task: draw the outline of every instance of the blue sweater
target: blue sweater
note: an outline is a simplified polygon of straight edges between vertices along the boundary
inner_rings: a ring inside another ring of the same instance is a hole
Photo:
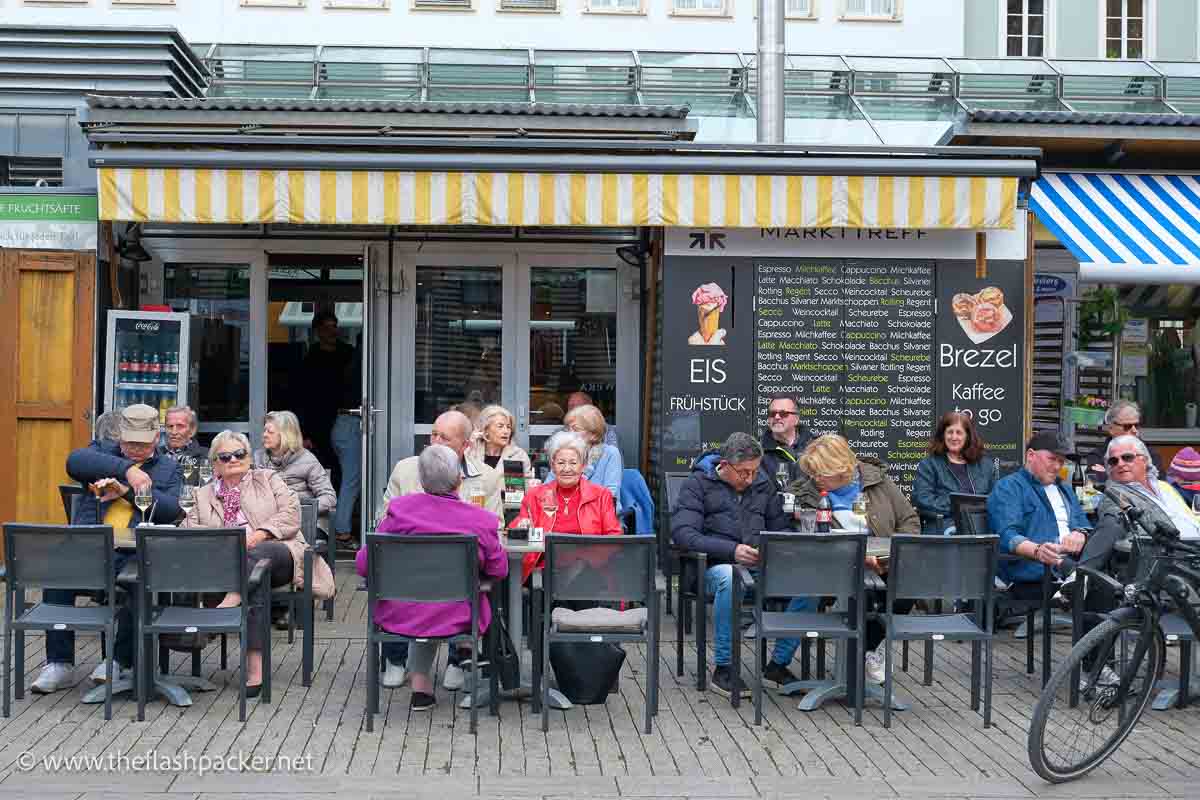
[[[623,511],[621,500],[621,486],[623,475],[623,466],[621,454],[617,448],[607,444],[601,444],[602,453],[597,461],[584,469],[583,476],[593,483],[604,486],[613,496],[617,514],[620,515]],[[554,475],[552,471],[547,477],[547,483],[554,480]]]
[[[1017,547],[1026,540],[1038,543],[1057,543],[1059,536],[1058,523],[1052,507],[1043,487],[1025,468],[997,481],[988,499],[987,508],[991,531],[1000,537],[1000,553],[1015,553]],[[1001,561],[999,567],[1000,578],[1008,582],[1036,582],[1041,580],[1044,570],[1042,564],[1026,559]],[[1056,485],[1063,495],[1068,511],[1068,529],[1092,531],[1092,527],[1069,484],[1059,481]]]

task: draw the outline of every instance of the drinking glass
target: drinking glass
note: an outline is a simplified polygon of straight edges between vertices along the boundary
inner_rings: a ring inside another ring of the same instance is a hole
[[[865,494],[861,492],[852,503],[851,511],[855,515],[863,530],[867,529],[868,502]]]
[[[181,490],[180,496],[178,501],[181,508],[184,512],[186,516],[196,504],[196,492],[195,487],[189,484],[184,484]]]
[[[213,469],[211,463],[207,461],[202,461],[199,466],[199,477],[202,484],[206,484],[210,482],[213,476]]]
[[[186,483],[190,483],[193,474],[195,470],[195,459],[190,456],[184,456],[181,465],[183,475]]]
[[[815,533],[816,529],[816,519],[817,513],[815,509],[802,509],[799,513],[800,533]]]
[[[144,524],[147,520],[147,512],[150,508],[153,502],[153,496],[149,490],[136,490],[134,497],[134,505],[141,511],[141,518]]]

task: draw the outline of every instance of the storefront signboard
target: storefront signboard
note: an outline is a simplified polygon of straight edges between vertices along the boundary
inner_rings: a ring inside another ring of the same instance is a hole
[[[97,246],[98,230],[97,199],[95,195],[81,195],[48,193],[40,194],[12,194],[0,193],[0,248],[74,250],[95,250]]]
[[[733,430],[761,433],[768,401],[776,393],[796,396],[802,421],[815,432],[840,432],[859,455],[880,459],[901,486],[909,490],[938,414],[956,408],[973,414],[996,457],[1007,463],[1019,458],[1024,421],[1024,349],[1023,232],[989,233],[988,251],[1007,258],[990,262],[989,279],[975,279],[974,238],[970,232],[821,230],[795,235],[776,229],[669,231],[663,286],[663,462],[668,470],[684,469],[700,451],[713,448]]]

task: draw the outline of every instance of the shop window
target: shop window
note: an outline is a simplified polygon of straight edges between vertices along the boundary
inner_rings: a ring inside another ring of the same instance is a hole
[[[673,0],[672,14],[676,15],[703,16],[729,16],[729,0]]]
[[[1188,407],[1200,402],[1200,390],[1197,385],[1197,356],[1200,349],[1200,331],[1196,330],[1196,320],[1175,318],[1152,319],[1141,330],[1149,329],[1148,341],[1143,344],[1126,335],[1122,344],[1122,382],[1126,395],[1131,384],[1135,389],[1135,398],[1142,408],[1142,428],[1178,428],[1187,426],[1189,421]],[[1173,291],[1179,296],[1173,299],[1185,299],[1192,294],[1191,287],[1172,286],[1167,288],[1168,299]]]
[[[1005,0],[1006,8],[1005,22],[1006,26],[1006,55],[1012,57],[1041,57],[1045,55],[1046,5],[1047,0]]]
[[[843,0],[843,7],[841,19],[852,21],[898,21],[901,17],[901,0]]]
[[[549,12],[553,13],[559,11],[559,0],[499,0],[498,5],[498,10],[503,11],[528,12]]]
[[[0,187],[60,187],[63,183],[63,170],[62,157],[38,157],[0,156]]]
[[[1105,57],[1111,59],[1140,59],[1145,57],[1145,0],[1105,0],[1105,40],[1104,45]]]
[[[644,14],[645,12],[643,0],[587,0],[586,11],[590,13],[613,13]]]

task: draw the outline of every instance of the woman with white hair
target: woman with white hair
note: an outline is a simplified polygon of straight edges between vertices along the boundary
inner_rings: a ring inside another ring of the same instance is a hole
[[[514,416],[505,407],[498,405],[489,405],[482,410],[478,417],[468,456],[494,470],[504,471],[504,461],[519,461],[522,465],[522,473],[527,474],[531,469],[531,461],[526,452],[512,441],[515,428]]]
[[[581,435],[568,431],[560,431],[551,437],[546,446],[546,452],[553,474],[553,480],[526,492],[519,514],[510,527],[541,527],[545,533],[569,533],[591,535],[620,535],[621,531],[612,495],[608,490],[584,477],[588,454],[593,448]],[[522,581],[541,565],[542,555],[533,553],[524,558]]]
[[[266,414],[262,437],[263,447],[254,452],[253,463],[255,468],[274,470],[297,496],[300,501],[316,501],[318,513],[318,525],[327,536],[331,529],[330,516],[336,507],[337,496],[326,471],[314,454],[303,446],[303,437],[297,416],[292,411],[274,411]]]
[[[300,530],[300,513],[298,498],[274,470],[253,468],[249,440],[241,433],[225,429],[214,438],[208,456],[213,464],[215,479],[198,490],[195,505],[187,514],[183,527],[242,528],[246,531],[247,561],[250,569],[263,558],[270,562],[270,587],[260,587],[261,596],[251,598],[250,621],[248,627],[246,688],[248,697],[257,696],[261,688],[263,664],[262,656],[263,638],[262,605],[269,602],[270,588],[288,585],[304,586],[303,554],[307,544]],[[333,597],[333,575],[323,560],[314,558],[313,593],[319,598]],[[219,602],[220,607],[238,606],[244,601],[238,592],[230,592]]]

